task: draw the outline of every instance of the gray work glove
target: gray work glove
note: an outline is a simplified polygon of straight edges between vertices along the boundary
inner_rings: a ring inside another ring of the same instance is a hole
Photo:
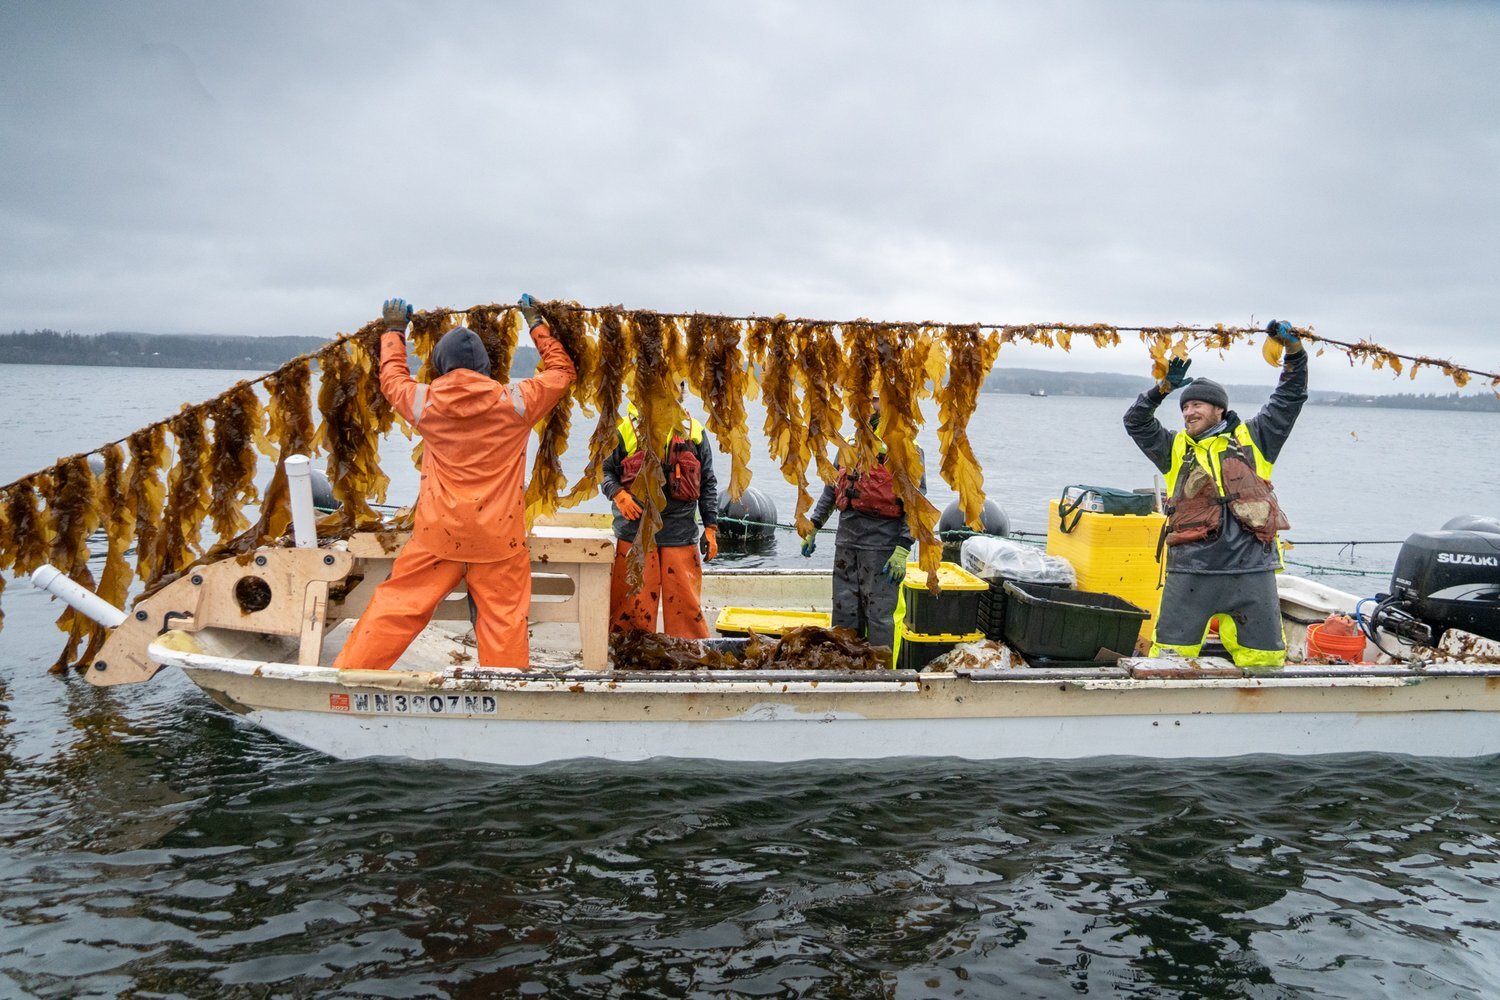
[[[413,307],[403,299],[393,298],[385,301],[383,305],[383,318],[387,332],[395,332],[404,335],[407,326],[413,314]]]
[[[529,330],[533,329],[544,321],[540,311],[539,303],[528,293],[521,296],[518,305]]]

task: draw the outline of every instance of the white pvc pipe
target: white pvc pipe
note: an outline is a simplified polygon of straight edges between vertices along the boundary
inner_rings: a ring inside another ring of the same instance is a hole
[[[31,580],[35,586],[62,600],[75,610],[107,628],[116,628],[127,619],[127,614],[69,578],[57,568],[50,565],[44,565],[31,573]]]
[[[310,459],[303,455],[291,455],[285,461],[285,467],[288,478],[294,541],[295,548],[317,548],[316,519],[313,501],[311,477]]]

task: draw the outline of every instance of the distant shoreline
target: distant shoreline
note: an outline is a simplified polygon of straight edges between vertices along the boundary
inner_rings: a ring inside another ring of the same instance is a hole
[[[45,330],[0,334],[0,364],[161,369],[213,370],[269,372],[295,358],[316,352],[331,343],[329,338],[290,336],[247,337],[243,336],[171,335],[116,332],[88,335]],[[512,358],[511,374],[534,372],[539,359],[534,347],[518,343]]]

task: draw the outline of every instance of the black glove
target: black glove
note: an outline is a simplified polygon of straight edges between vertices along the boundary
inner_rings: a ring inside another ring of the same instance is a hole
[[[1186,373],[1191,363],[1190,359],[1173,357],[1169,363],[1166,375],[1158,384],[1163,394],[1168,394],[1191,383],[1193,379],[1187,376]]]
[[[383,305],[383,317],[387,332],[395,332],[404,335],[407,326],[413,314],[413,307],[403,299],[393,298],[385,301]]]

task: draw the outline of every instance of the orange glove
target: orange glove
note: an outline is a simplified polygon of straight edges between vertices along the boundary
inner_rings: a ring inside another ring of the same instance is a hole
[[[622,516],[631,521],[639,519],[642,514],[642,509],[628,490],[622,489],[616,493],[612,499]]]
[[[706,526],[703,531],[703,535],[706,546],[704,556],[706,561],[712,561],[717,558],[718,553],[717,534],[717,526]]]

